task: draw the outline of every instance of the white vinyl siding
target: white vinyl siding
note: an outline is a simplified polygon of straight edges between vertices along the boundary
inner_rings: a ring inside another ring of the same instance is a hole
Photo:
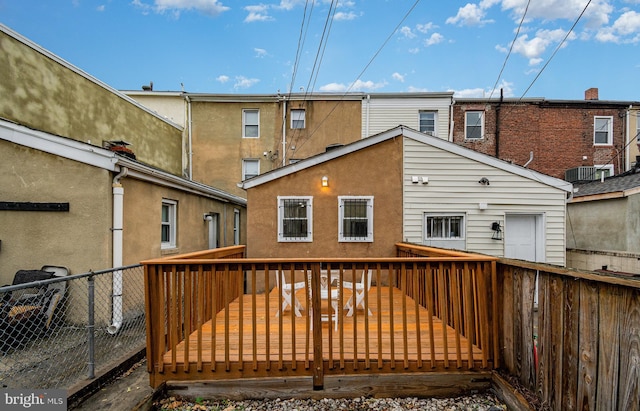
[[[408,242],[423,243],[425,214],[435,213],[465,216],[465,230],[466,250],[502,257],[504,253],[504,241],[493,240],[491,226],[493,222],[504,223],[506,213],[545,214],[544,248],[547,263],[565,265],[565,206],[566,192],[538,181],[534,177],[528,178],[458,154],[427,145],[410,138],[404,138],[404,156],[403,207],[404,212],[403,237]],[[428,176],[428,184],[412,184],[412,176]],[[485,176],[490,182],[489,186],[478,183]],[[480,203],[486,204],[486,209],[481,209]]]
[[[420,112],[434,112],[436,115],[436,121],[435,128],[438,138],[447,139],[449,127],[449,113],[451,97],[438,97],[412,98],[379,98],[363,99],[362,108],[362,138],[383,132],[395,127],[402,125],[409,127],[415,130],[420,130]]]

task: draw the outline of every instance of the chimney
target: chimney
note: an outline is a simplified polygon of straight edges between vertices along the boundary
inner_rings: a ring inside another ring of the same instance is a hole
[[[598,92],[598,88],[590,88],[585,91],[585,100],[597,100],[599,99]]]

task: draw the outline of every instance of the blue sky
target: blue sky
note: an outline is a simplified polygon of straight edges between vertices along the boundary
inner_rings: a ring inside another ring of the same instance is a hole
[[[582,99],[587,88],[598,87],[601,100],[640,101],[640,0],[484,0],[472,2],[441,0],[309,0],[243,1],[221,0],[0,0],[0,22],[13,30],[118,90],[139,90],[153,80],[154,90],[244,94],[309,91],[422,92],[454,91],[458,97],[497,97],[502,87],[505,97],[544,97],[550,99]]]

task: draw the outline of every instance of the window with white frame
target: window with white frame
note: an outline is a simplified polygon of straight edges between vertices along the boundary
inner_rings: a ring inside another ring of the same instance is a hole
[[[313,239],[312,235],[313,219],[313,201],[312,197],[306,196],[278,196],[278,242],[311,242]]]
[[[243,181],[250,178],[254,177],[260,174],[260,161],[257,159],[242,159],[242,179]]]
[[[640,142],[638,139],[638,135],[640,135],[640,111],[638,111],[636,115],[636,143]]]
[[[339,208],[339,225],[338,229],[340,242],[373,242],[373,196],[338,196]]]
[[[424,133],[435,136],[436,134],[436,124],[437,116],[436,112],[430,111],[419,111],[419,131]]]
[[[161,249],[176,248],[177,209],[177,202],[173,200],[164,199],[162,200],[161,223]]]
[[[596,171],[595,175],[595,179],[599,180],[604,176],[605,178],[608,177],[612,176],[614,173],[614,168],[613,164],[609,164],[605,165],[594,165],[595,171]]]
[[[613,145],[613,127],[612,129],[613,117],[611,116],[594,116],[594,145]]]
[[[465,114],[465,139],[482,139],[484,136],[484,111],[466,111]]]
[[[303,109],[292,109],[291,112],[291,129],[304,129],[305,127],[305,110]]]
[[[425,214],[425,240],[443,240],[456,239],[454,240],[464,239],[464,215],[456,214]]]
[[[243,109],[243,138],[259,138],[260,134],[259,129],[259,109]]]

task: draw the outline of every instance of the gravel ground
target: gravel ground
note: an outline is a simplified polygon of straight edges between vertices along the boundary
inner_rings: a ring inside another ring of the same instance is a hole
[[[266,400],[222,401],[214,401],[198,400],[194,402],[184,401],[176,397],[166,398],[154,404],[155,408],[160,410],[221,411],[256,411],[260,410],[279,411],[302,411],[335,410],[361,411],[368,410],[391,411],[411,410],[436,411],[502,411],[507,410],[506,405],[502,404],[492,393],[484,393],[453,398],[432,398],[428,399],[408,398],[378,398],[332,399],[312,400],[308,399]]]

